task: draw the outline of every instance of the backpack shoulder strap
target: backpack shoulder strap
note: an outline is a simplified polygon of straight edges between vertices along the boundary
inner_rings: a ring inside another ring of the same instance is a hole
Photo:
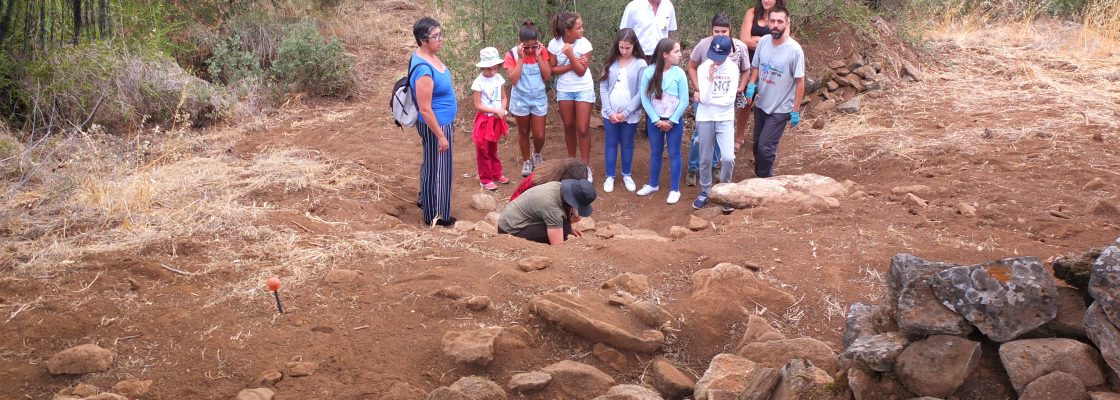
[[[424,62],[418,63],[412,66],[409,71],[407,77],[406,82],[406,86],[411,87],[412,83],[412,77],[415,71],[422,66],[426,66],[432,69],[430,65],[426,61]]]

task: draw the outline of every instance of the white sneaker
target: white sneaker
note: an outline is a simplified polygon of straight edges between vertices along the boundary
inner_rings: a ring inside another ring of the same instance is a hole
[[[668,195],[667,202],[669,204],[676,204],[679,200],[682,194],[678,191],[670,191]]]
[[[594,182],[592,169],[589,167],[587,167],[587,180],[592,183]]]
[[[643,185],[643,187],[635,193],[639,196],[646,196],[651,194],[659,190],[659,188],[657,187],[651,186],[647,184],[648,185]]]
[[[541,154],[539,153],[534,153],[532,156],[532,163],[533,167],[536,167],[543,163],[543,158]]]
[[[614,177],[608,177],[610,176],[606,177],[603,184],[603,188],[604,192],[609,193],[613,192],[614,188]]]
[[[634,192],[636,189],[636,184],[632,178],[632,177],[628,175],[624,175],[623,178],[623,182],[627,191]]]
[[[533,172],[534,166],[532,162],[533,161],[528,160],[524,161],[523,166],[521,172],[522,177],[527,177]]]

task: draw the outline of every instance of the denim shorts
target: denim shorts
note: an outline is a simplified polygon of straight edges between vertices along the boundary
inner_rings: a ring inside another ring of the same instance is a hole
[[[509,110],[512,115],[519,117],[527,116],[531,114],[535,116],[543,116],[547,115],[548,99],[546,94],[536,98],[521,96],[511,96]]]
[[[575,101],[591,103],[595,103],[596,99],[595,93],[593,89],[583,91],[573,92],[558,91],[556,97],[556,101]]]

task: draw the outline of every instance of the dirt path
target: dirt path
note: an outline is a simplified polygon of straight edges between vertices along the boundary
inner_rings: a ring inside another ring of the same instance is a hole
[[[355,101],[287,110],[263,126],[210,142],[217,149],[204,160],[179,160],[151,171],[153,177],[207,175],[215,182],[184,186],[185,197],[228,198],[228,212],[179,213],[164,204],[169,219],[235,221],[221,229],[173,232],[130,246],[84,248],[69,269],[40,280],[33,274],[3,277],[0,286],[0,398],[42,398],[79,381],[106,388],[129,376],[154,380],[151,399],[232,398],[240,389],[256,387],[255,378],[294,359],[319,363],[315,375],[279,382],[277,398],[375,398],[396,381],[431,390],[467,375],[484,375],[504,385],[511,375],[567,358],[609,369],[589,354],[593,344],[542,323],[526,310],[530,297],[563,284],[592,294],[606,280],[624,271],[648,275],[653,296],[672,310],[689,294],[691,273],[724,262],[760,265],[759,277],[792,293],[799,301],[787,310],[758,309],[788,336],[810,335],[837,346],[848,305],[879,297],[890,256],[904,251],[929,259],[965,264],[1025,254],[1047,259],[1110,242],[1120,235],[1120,215],[1092,204],[1120,205],[1119,61],[1055,56],[1009,38],[998,45],[946,38],[934,41],[924,80],[867,96],[860,114],[832,117],[822,130],[804,126],[788,133],[779,152],[780,174],[816,173],[857,182],[868,197],[843,200],[838,210],[806,214],[784,207],[764,207],[711,218],[712,227],[666,244],[585,237],[554,249],[515,239],[423,227],[411,201],[416,191],[419,141],[414,132],[395,129],[383,110],[388,61],[373,61],[373,52],[407,47],[406,29],[395,29],[396,41],[370,41],[353,47],[370,73],[362,78],[370,89]],[[697,188],[685,187],[681,204],[666,206],[663,193],[644,199],[622,190],[600,194],[595,219],[667,234],[671,225],[686,225]],[[482,326],[527,327],[538,345],[501,353],[488,369],[457,366],[439,351],[443,332]],[[50,376],[42,365],[54,352],[89,341],[114,350],[117,358],[110,372],[68,377]],[[468,206],[470,195],[479,192],[469,139],[462,129],[455,141],[454,215],[470,221],[485,217]],[[493,300],[490,309],[478,313],[431,293],[452,285]],[[664,354],[700,375],[706,364],[690,342],[668,345]],[[286,314],[277,318],[263,279],[275,273],[283,278]],[[420,12],[396,2],[384,2],[364,11],[403,21]],[[925,184],[927,208],[908,207],[892,187]],[[550,268],[528,274],[516,270],[516,259],[538,253],[554,260]],[[637,382],[650,357],[632,354],[634,363],[613,374],[620,383]],[[562,134],[551,121],[545,158],[563,156]],[[515,142],[505,142],[500,150],[508,175],[516,174]],[[333,269],[357,270],[360,274],[336,284],[323,279]],[[751,177],[750,155],[742,153],[735,179]],[[636,166],[648,165],[647,142],[638,140]],[[961,202],[976,207],[976,216],[958,213]],[[593,166],[602,166],[601,146],[594,146]],[[635,172],[640,183],[648,175],[640,166]],[[734,338],[743,325],[729,324]]]

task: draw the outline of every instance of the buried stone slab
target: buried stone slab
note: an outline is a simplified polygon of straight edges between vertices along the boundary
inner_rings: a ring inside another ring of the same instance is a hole
[[[781,369],[781,379],[769,399],[774,400],[834,399],[838,400],[851,398],[847,390],[839,390],[834,383],[834,379],[825,371],[815,366],[809,361],[801,359],[793,359]]]
[[[663,345],[665,337],[660,331],[647,329],[638,326],[629,316],[622,313],[617,309],[604,304],[591,304],[574,295],[565,293],[546,293],[534,297],[530,302],[530,309],[545,319],[554,323],[566,330],[591,341],[605,343],[621,349],[647,353],[655,351]]]
[[[1101,310],[1112,324],[1120,326],[1120,239],[1117,239],[1114,243],[1102,250],[1100,255],[1093,264],[1088,290],[1091,296],[1095,299]]]
[[[828,345],[814,338],[802,337],[803,338],[775,340],[751,343],[739,350],[739,355],[767,367],[776,369],[781,368],[793,359],[804,359],[827,371],[833,372],[837,371],[837,355]]]
[[[592,400],[664,400],[656,391],[643,386],[630,384],[624,384],[611,387],[604,395],[595,398]]]
[[[1087,388],[1105,383],[1106,376],[1103,367],[1103,362],[1097,351],[1087,344],[1072,339],[1056,338],[1018,340],[1005,343],[999,347],[999,356],[1015,390],[1022,393],[1025,386],[1036,379],[1052,372],[1059,371],[1074,375]]]
[[[46,361],[48,372],[53,375],[72,374],[82,374],[108,371],[112,365],[114,358],[114,353],[110,350],[101,347],[95,344],[84,344],[61,351]]]
[[[493,358],[495,340],[502,331],[501,327],[491,327],[476,330],[459,332],[451,331],[445,333],[442,339],[442,349],[444,354],[449,356],[457,362],[466,364],[487,365]]]
[[[1054,372],[1038,378],[1028,384],[1022,391],[1019,400],[1084,400],[1090,398],[1082,384],[1076,377],[1071,374],[1058,371],[1060,372]]]
[[[943,334],[962,336],[966,336],[973,331],[972,325],[963,317],[940,303],[928,279],[917,279],[904,286],[898,298],[897,323],[900,331],[908,335],[925,336]]]
[[[472,400],[507,400],[507,395],[500,385],[486,378],[475,376],[471,376],[461,378],[448,387],[449,388],[465,395]]]
[[[792,295],[757,278],[754,273],[742,267],[727,263],[721,263],[712,268],[700,270],[692,274],[692,289],[689,298],[671,305],[675,315],[682,316],[681,321],[688,321],[682,335],[686,336],[687,346],[692,353],[703,359],[714,356],[719,348],[734,340],[725,327],[729,324],[747,321],[751,310],[758,306],[774,309],[785,309],[793,305],[795,300]]]
[[[857,339],[840,354],[841,361],[872,370],[882,372],[892,371],[897,358],[909,343],[908,339],[903,335],[897,332],[888,332],[881,334],[861,337]]]
[[[1007,342],[1022,334],[1035,329],[1056,317],[1058,309],[1058,292],[1055,279],[1035,256],[991,261],[984,264],[956,267],[939,272],[930,282],[939,300],[951,310],[961,315],[990,339],[997,342]]]
[[[507,386],[512,392],[531,392],[541,390],[549,384],[552,378],[550,374],[538,371],[529,372],[516,374],[512,376]]]
[[[650,365],[650,375],[651,385],[665,398],[669,400],[680,400],[692,394],[696,384],[696,380],[691,376],[681,371],[670,361],[662,356],[657,356]]]
[[[981,348],[979,343],[958,337],[947,335],[935,335],[911,344],[897,357],[895,371],[901,383],[914,394],[920,396],[947,397],[960,387],[980,363]]]
[[[646,294],[650,289],[648,277],[644,275],[627,272],[619,275],[602,284],[601,287],[605,289],[613,289],[623,291],[636,296],[641,296]]]
[[[850,190],[844,185],[829,177],[810,173],[799,175],[785,175],[766,178],[752,178],[736,183],[716,184],[711,191],[711,202],[740,209],[775,204],[790,204],[798,206],[803,210],[814,211],[839,208],[839,198],[848,196]]]
[[[745,358],[733,354],[723,353],[715,356],[711,361],[708,368],[695,386],[694,399],[699,400],[750,399],[767,400],[773,388],[781,378],[781,373],[774,369],[764,367]]]
[[[1098,303],[1094,302],[1086,311],[1084,322],[1087,334],[1091,341],[1096,344],[1100,351],[1101,355],[1112,370],[1113,374],[1120,374],[1120,330],[1112,323],[1107,318],[1101,309]]]
[[[550,398],[591,399],[604,393],[616,383],[614,379],[600,370],[590,365],[568,360],[563,360],[542,368],[543,372],[549,374],[552,378],[546,389],[552,394],[543,398]]]

